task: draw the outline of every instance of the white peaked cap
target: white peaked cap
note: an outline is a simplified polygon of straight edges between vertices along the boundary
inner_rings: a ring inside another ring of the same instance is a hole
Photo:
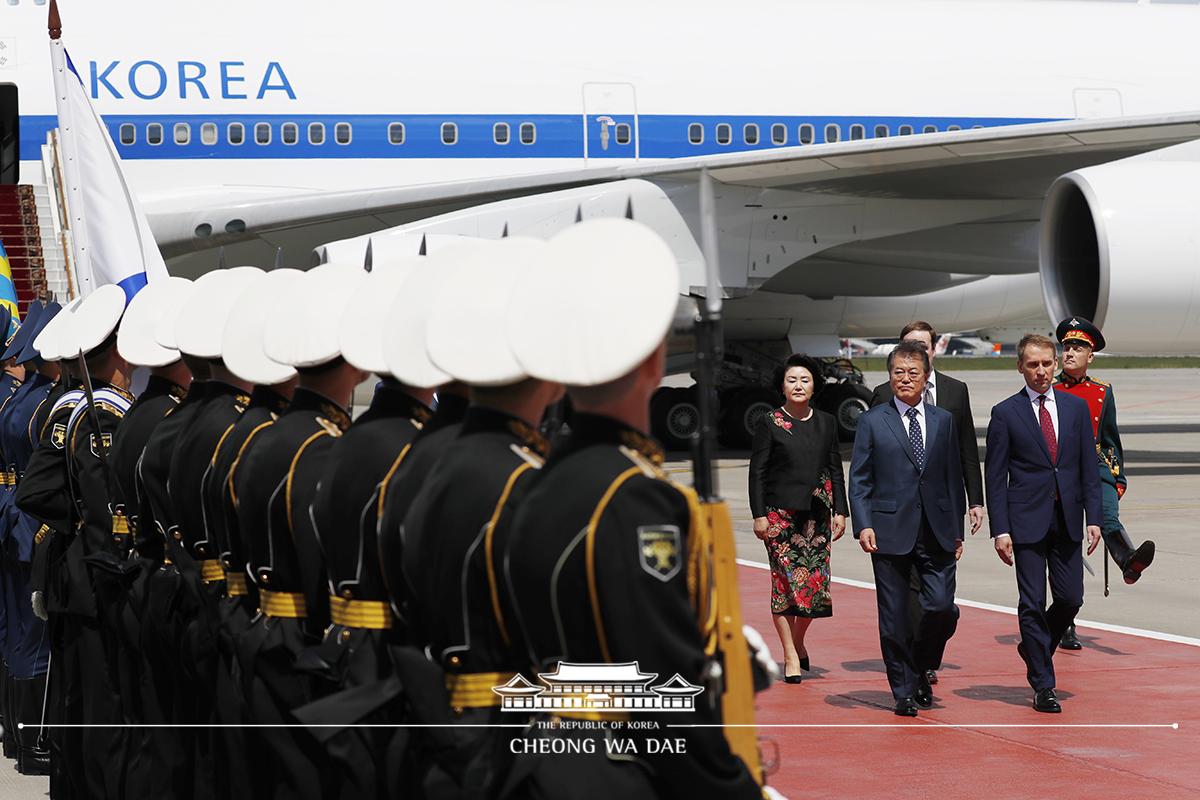
[[[347,306],[358,296],[362,281],[368,273],[359,264],[332,263],[311,268],[286,287],[283,293],[266,312],[263,348],[267,357],[279,363],[299,368],[318,366],[340,357],[339,325]]]
[[[472,240],[451,246],[427,256],[419,269],[412,271],[408,279],[404,281],[387,315],[388,323],[383,336],[383,355],[390,374],[398,380],[411,386],[429,388],[449,382],[451,377],[432,362],[427,351],[427,322],[431,308],[436,305],[442,292],[470,292],[472,288],[459,286],[455,278],[459,264],[473,252],[495,247],[494,241]],[[499,330],[494,335],[503,335]]]
[[[383,375],[390,374],[383,353],[383,342],[385,334],[392,322],[388,315],[403,283],[416,271],[424,268],[427,259],[423,256],[404,255],[382,258],[376,256],[371,271],[363,278],[359,288],[360,300],[346,308],[339,325],[339,341],[343,357],[354,366],[367,371]]]
[[[180,309],[176,324],[176,337],[178,349],[185,354],[208,359],[221,358],[223,332],[230,310],[242,291],[250,282],[264,274],[262,269],[248,266],[214,270],[206,273],[196,280],[194,288]]]
[[[62,356],[73,357],[81,353],[86,354],[104,342],[118,326],[125,308],[126,295],[123,289],[115,284],[107,284],[99,287],[83,299],[72,316],[72,324],[66,329],[71,331],[70,340],[63,340]]]
[[[453,378],[475,386],[496,386],[516,383],[529,377],[513,355],[505,332],[508,309],[521,276],[545,259],[550,247],[544,240],[522,237],[500,239],[491,247],[473,250],[460,258],[452,281],[458,291],[444,291],[431,307],[426,327],[426,347],[429,358],[437,367]]]
[[[179,289],[163,299],[160,313],[154,326],[151,330],[154,341],[160,346],[167,349],[178,350],[178,345],[176,333],[178,318],[183,308],[196,288],[196,281],[188,281],[187,286]]]
[[[551,239],[547,256],[523,274],[508,310],[508,338],[516,358],[530,376],[574,386],[590,386],[610,382],[630,372],[660,345],[674,321],[679,293],[679,272],[675,257],[661,237],[646,225],[622,218],[605,218],[577,223]]]
[[[81,297],[68,302],[56,316],[49,321],[34,340],[34,346],[44,361],[56,361],[62,359],[65,355],[64,342],[73,335],[70,329],[72,325],[74,312],[82,301]]]
[[[150,282],[136,294],[127,307],[118,331],[117,348],[122,357],[131,364],[153,368],[167,365],[179,359],[181,354],[176,349],[163,347],[156,342],[152,332],[169,309],[172,315],[178,306],[173,297],[190,292],[192,281],[179,277],[169,277]]]
[[[221,355],[225,365],[236,376],[253,384],[270,385],[285,382],[297,374],[293,367],[278,363],[266,357],[263,347],[267,310],[292,284],[304,275],[301,270],[280,268],[260,274],[249,281],[237,297],[227,317],[222,335]]]

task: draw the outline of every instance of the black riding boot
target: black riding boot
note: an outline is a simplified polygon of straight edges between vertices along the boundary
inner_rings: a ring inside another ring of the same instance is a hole
[[[1155,553],[1155,542],[1148,540],[1135,549],[1131,539],[1123,526],[1101,530],[1106,546],[1114,561],[1122,571],[1124,581],[1128,584],[1134,584],[1140,577],[1142,572],[1152,563]]]
[[[15,707],[14,709],[12,680],[6,665],[0,665],[0,695],[0,708],[3,714],[3,726],[2,749],[4,758],[16,759],[18,755],[18,749],[16,736]]]
[[[48,700],[46,696],[47,674],[28,679],[14,681],[16,718],[26,726],[17,731],[20,751],[17,770],[25,775],[49,775],[49,751],[47,730],[42,726],[44,715],[48,710]]]

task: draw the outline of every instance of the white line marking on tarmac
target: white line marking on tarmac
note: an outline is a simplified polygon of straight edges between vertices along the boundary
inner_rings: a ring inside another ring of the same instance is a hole
[[[1181,644],[1200,648],[1200,639],[1186,636],[1081,619],[1076,619],[1075,623],[1077,627],[1104,631]],[[998,612],[1013,616],[1017,616],[1017,609],[1000,605],[963,599],[956,597],[954,602],[963,606]],[[874,591],[876,586],[872,583],[845,578],[832,577],[831,582]],[[737,564],[760,569],[769,570],[769,564],[738,558]]]

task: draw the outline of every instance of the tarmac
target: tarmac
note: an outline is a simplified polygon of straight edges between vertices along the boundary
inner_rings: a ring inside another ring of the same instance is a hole
[[[1063,715],[1035,713],[1017,654],[1016,589],[1012,570],[997,559],[986,528],[967,540],[958,575],[958,602],[963,612],[955,638],[949,644],[934,707],[911,720],[894,717],[879,650],[870,560],[848,533],[833,546],[834,617],[813,622],[807,643],[814,667],[801,685],[779,684],[757,697],[758,721],[771,784],[787,797],[822,796],[869,798],[986,798],[1105,796],[1179,798],[1200,796],[1200,687],[1195,678],[1200,661],[1200,545],[1193,533],[1200,508],[1200,370],[1104,370],[1102,360],[1092,374],[1114,383],[1130,485],[1121,505],[1122,519],[1135,541],[1155,540],[1157,559],[1138,584],[1126,587],[1112,569],[1110,597],[1104,598],[1101,550],[1088,559],[1097,575],[1085,575],[1086,599],[1079,621],[1083,651],[1055,655]],[[752,532],[747,497],[748,452],[727,452],[717,461],[719,485],[733,512],[740,560],[740,586],[745,620],[760,630],[778,660],[783,655],[771,625],[765,551]],[[975,423],[982,443],[991,406],[1022,387],[1016,369],[958,373],[970,386]],[[0,798],[30,800],[47,795],[48,780],[19,776],[8,762],[0,762]],[[690,482],[690,464],[674,460],[667,465],[677,479]],[[867,374],[868,386],[883,381],[882,373]],[[949,358],[937,365],[955,375]]]

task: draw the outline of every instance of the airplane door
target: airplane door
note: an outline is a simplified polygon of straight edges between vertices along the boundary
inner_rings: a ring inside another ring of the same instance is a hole
[[[3,82],[0,86],[0,184],[15,184],[19,182],[20,155],[19,150],[19,116],[17,92],[17,85]]]
[[[638,125],[635,90],[634,85],[627,83],[585,83],[582,88],[584,112],[584,161],[592,159],[635,159],[639,158]]]

